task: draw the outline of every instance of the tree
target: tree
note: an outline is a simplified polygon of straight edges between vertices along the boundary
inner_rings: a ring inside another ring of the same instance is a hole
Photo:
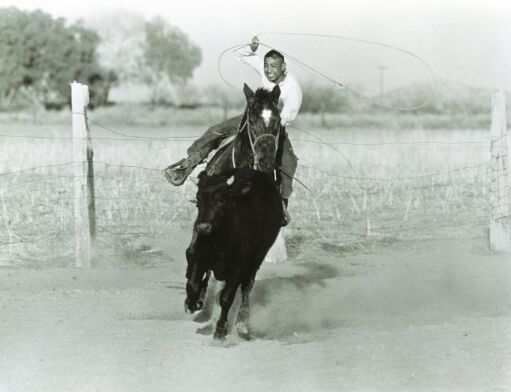
[[[240,94],[236,94],[232,89],[222,85],[215,84],[207,87],[204,91],[207,98],[210,103],[223,109],[223,117],[225,121],[229,115],[229,110],[242,107],[245,101],[241,98]]]
[[[101,39],[98,46],[98,53],[100,64],[106,68],[114,70],[118,77],[119,83],[135,83],[143,81],[142,77],[144,62],[143,58],[144,54],[145,40],[145,26],[146,20],[140,14],[125,10],[116,10],[96,14],[86,21],[86,25],[95,30]]]
[[[157,17],[145,23],[144,61],[145,65],[144,80],[147,85],[153,90],[153,104],[165,100],[172,85],[183,86],[192,78],[194,69],[200,65],[202,57],[200,48],[191,41],[186,34],[179,29],[170,25],[162,17]]]
[[[327,113],[344,112],[351,109],[348,93],[334,86],[309,83],[304,85],[303,94],[303,99],[301,109],[305,112],[320,113],[322,126],[327,126],[325,114]]]
[[[15,102],[30,101],[31,104],[41,104],[47,106],[70,102],[70,83],[75,80],[89,85],[91,96],[91,106],[99,105],[106,100],[109,86],[115,81],[115,75],[98,64],[96,49],[100,39],[97,34],[78,23],[68,26],[63,18],[55,19],[41,11],[23,11],[13,8],[0,8],[0,74],[0,106],[9,107]]]

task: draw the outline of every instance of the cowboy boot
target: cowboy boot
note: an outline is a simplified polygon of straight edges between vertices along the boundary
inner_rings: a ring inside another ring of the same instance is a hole
[[[182,185],[197,165],[201,163],[204,159],[198,154],[193,154],[167,167],[164,171],[165,176],[168,181],[173,185],[178,186]]]

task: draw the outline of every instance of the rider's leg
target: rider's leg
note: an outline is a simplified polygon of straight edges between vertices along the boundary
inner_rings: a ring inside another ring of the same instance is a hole
[[[203,161],[211,151],[217,148],[223,140],[237,132],[242,116],[233,117],[211,127],[189,147],[187,151],[188,157],[168,167],[165,171],[167,179],[174,185],[181,185],[192,171],[194,167]]]
[[[242,117],[242,114],[228,119],[218,124],[211,127],[198,139],[189,147],[187,151],[189,158],[196,155],[200,156],[204,160],[211,151],[217,148],[224,139],[236,133]]]
[[[281,196],[283,200],[283,205],[285,222],[284,220],[283,224],[284,226],[288,224],[290,220],[290,217],[287,209],[289,197],[291,196],[293,190],[292,185],[294,175],[297,167],[298,159],[294,153],[292,146],[286,133],[283,144],[281,171]]]

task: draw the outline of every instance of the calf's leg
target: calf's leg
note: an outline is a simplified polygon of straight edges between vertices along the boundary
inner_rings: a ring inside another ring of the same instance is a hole
[[[213,312],[213,308],[215,304],[215,300],[217,287],[217,281],[214,277],[210,277],[207,289],[205,293],[205,297],[203,297],[204,302],[204,306],[202,310],[195,316],[193,320],[199,323],[206,322],[210,320]]]
[[[218,321],[216,325],[216,329],[214,335],[214,339],[223,339],[227,336],[228,326],[228,313],[233,302],[239,283],[234,284],[231,282],[226,282],[225,286],[220,293],[220,299],[221,313]]]
[[[236,325],[237,330],[238,334],[241,338],[249,340],[250,336],[248,328],[248,323],[250,311],[249,306],[249,296],[254,284],[254,277],[252,276],[241,284],[242,301],[239,309],[238,314]]]

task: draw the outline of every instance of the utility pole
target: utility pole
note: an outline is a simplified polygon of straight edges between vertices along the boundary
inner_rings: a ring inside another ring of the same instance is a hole
[[[383,97],[385,91],[384,88],[384,83],[385,71],[386,71],[388,67],[383,65],[379,65],[381,66],[378,66],[379,72],[380,90],[380,98]]]

